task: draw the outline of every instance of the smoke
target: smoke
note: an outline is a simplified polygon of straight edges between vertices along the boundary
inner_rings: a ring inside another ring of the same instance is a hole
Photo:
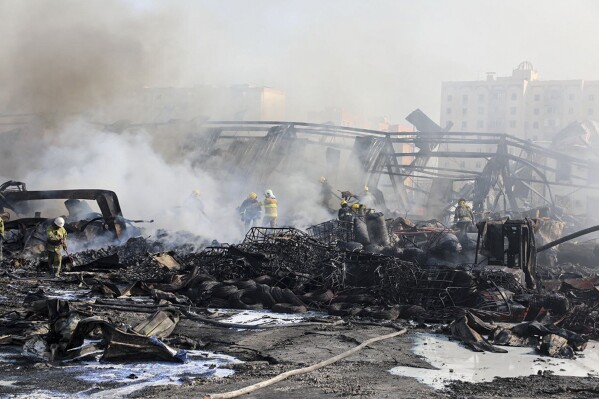
[[[66,117],[74,114],[85,113],[101,105],[108,104],[123,94],[139,88],[172,71],[163,49],[174,46],[173,38],[176,33],[176,25],[172,19],[175,15],[161,10],[135,10],[118,1],[34,1],[27,2],[4,2],[0,7],[0,53],[3,59],[0,69],[0,83],[9,109],[4,111],[30,112],[44,115],[52,124],[59,123]]]
[[[173,149],[166,149],[163,141],[158,149],[152,135],[144,130],[128,131],[121,133],[105,132],[81,120],[62,124],[59,130],[47,131],[41,141],[27,141],[19,145],[33,156],[20,169],[20,174],[4,177],[23,180],[31,190],[96,188],[113,190],[117,193],[124,216],[129,219],[155,220],[150,224],[144,224],[145,234],[151,234],[160,228],[170,231],[188,231],[209,241],[215,239],[221,242],[238,242],[244,237],[245,233],[237,208],[250,192],[257,192],[261,199],[268,188],[273,190],[279,202],[279,226],[291,225],[302,228],[327,220],[331,216],[320,204],[319,166],[317,161],[321,156],[309,155],[297,162],[312,165],[291,174],[284,174],[275,170],[264,188],[235,176],[224,177],[217,171],[193,167],[183,156],[177,161],[167,162],[160,152],[170,153]],[[203,212],[193,205],[190,196],[194,189],[200,189]],[[12,163],[23,161],[19,154],[13,153],[5,161]],[[42,211],[42,217],[55,217],[59,215]],[[179,143],[173,142],[169,146],[177,148]]]

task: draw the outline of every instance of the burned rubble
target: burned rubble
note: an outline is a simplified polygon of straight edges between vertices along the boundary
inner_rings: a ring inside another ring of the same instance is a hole
[[[2,344],[23,344],[24,352],[36,352],[42,359],[67,361],[101,353],[104,360],[146,359],[181,361],[185,356],[159,339],[169,337],[180,317],[206,322],[205,308],[268,309],[274,312],[295,313],[317,310],[335,316],[387,322],[401,318],[430,323],[449,323],[448,332],[476,351],[502,351],[497,346],[535,346],[542,353],[558,357],[571,357],[584,349],[587,340],[598,336],[595,320],[599,317],[599,295],[596,289],[597,276],[590,275],[544,280],[543,276],[552,276],[557,270],[534,265],[534,234],[523,237],[530,247],[522,252],[503,248],[507,261],[492,257],[494,234],[512,233],[513,226],[533,228],[533,220],[480,222],[475,247],[499,264],[481,267],[465,262],[455,265],[436,264],[427,260],[440,257],[462,259],[467,255],[460,247],[472,247],[470,233],[461,236],[461,240],[449,229],[401,220],[386,221],[378,216],[368,220],[370,229],[334,220],[309,228],[308,233],[292,228],[252,228],[240,244],[209,246],[196,253],[174,247],[170,252],[155,252],[162,247],[159,242],[139,237],[130,239],[121,245],[79,252],[71,256],[67,280],[60,283],[74,285],[88,292],[76,300],[49,299],[43,291],[29,292],[21,304],[3,303]],[[107,309],[153,313],[149,319],[134,326],[119,326],[94,315],[94,310]],[[3,280],[23,279],[39,265],[8,257],[3,262]],[[82,346],[85,338],[91,335],[102,340],[88,348]],[[148,299],[140,303],[128,300],[136,297]],[[506,322],[521,323],[509,328],[503,326]]]
[[[378,332],[415,330],[440,332],[475,352],[505,353],[505,347],[529,347],[540,354],[569,360],[583,354],[589,340],[598,338],[599,299],[596,244],[566,241],[590,229],[578,231],[575,217],[566,218],[551,207],[485,212],[490,197],[506,190],[492,183],[505,182],[508,160],[499,149],[489,166],[465,191],[474,197],[474,207],[480,209],[475,220],[462,227],[448,223],[448,208],[442,210],[446,218],[411,218],[388,210],[381,192],[373,186],[381,212],[371,210],[348,221],[333,219],[302,229],[291,227],[252,227],[239,242],[223,243],[189,233],[157,229],[153,234],[142,234],[140,222],[124,218],[115,192],[101,190],[28,191],[22,182],[8,182],[0,188],[0,204],[9,215],[0,279],[5,285],[0,291],[0,344],[18,348],[29,360],[61,366],[89,361],[114,362],[156,361],[177,364],[189,361],[188,352],[199,348],[214,349],[270,365],[281,364],[266,348],[248,355],[248,348],[232,343],[223,348],[219,334],[203,335],[208,328],[266,331],[291,327],[271,324],[252,325],[225,321],[223,309],[304,315],[293,327],[308,334],[363,328],[379,328]],[[52,221],[48,214],[33,213],[32,201],[52,200],[65,205],[66,228],[75,248],[64,260],[66,269],[62,279],[48,277],[49,266],[43,257],[44,231]],[[363,138],[365,163],[382,164],[391,162],[384,138]],[[297,139],[294,125],[269,130],[268,137],[283,153],[289,143],[274,139]],[[257,145],[246,145],[252,160],[264,155]],[[504,194],[504,205],[521,200],[513,192]],[[348,338],[343,331],[340,335],[345,342],[365,342],[372,337]],[[100,212],[92,212],[85,201],[96,202]],[[344,198],[356,197],[349,191],[341,191]]]

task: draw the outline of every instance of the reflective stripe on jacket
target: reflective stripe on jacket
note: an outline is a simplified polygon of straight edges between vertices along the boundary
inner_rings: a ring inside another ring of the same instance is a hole
[[[277,217],[278,216],[277,207],[277,200],[273,198],[266,198],[263,202],[265,209],[265,216],[273,217]]]

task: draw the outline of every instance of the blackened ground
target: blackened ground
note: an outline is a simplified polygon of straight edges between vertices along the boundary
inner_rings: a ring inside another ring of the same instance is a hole
[[[500,397],[523,398],[562,398],[566,399],[583,398],[595,398],[599,397],[599,379],[595,377],[580,378],[549,375],[534,375],[534,376],[511,378],[497,378],[492,382],[481,383],[475,384],[463,382],[458,382],[454,383],[449,387],[451,393],[448,395],[452,398],[493,398]]]
[[[412,328],[406,335],[379,342],[339,362],[307,375],[295,377],[243,397],[248,398],[485,398],[502,397],[531,398],[580,398],[599,397],[599,379],[591,377],[587,378],[544,376],[502,379],[480,384],[456,383],[444,391],[437,391],[410,378],[392,375],[387,371],[396,366],[431,368],[425,361],[412,353],[412,334],[424,330]],[[235,356],[246,363],[233,366],[236,372],[232,377],[214,379],[186,378],[182,384],[146,388],[129,395],[138,398],[200,398],[207,394],[234,390],[266,379],[292,369],[308,366],[343,352],[370,338],[396,331],[391,327],[348,323],[337,325],[328,324],[239,331],[234,329],[222,328],[183,319],[174,330],[173,337],[198,343],[201,349]],[[112,382],[89,384],[67,378],[68,374],[59,366],[42,362],[34,363],[18,357],[19,348],[12,348],[18,359],[18,363],[0,362],[0,381],[16,381],[9,385],[0,383],[0,398],[9,397],[13,394],[26,395],[33,390],[43,390],[73,394],[89,389],[88,393],[96,393],[123,385]],[[23,305],[26,294],[40,288],[85,291],[74,278],[71,282],[54,280],[50,277],[25,273],[20,273],[18,278],[5,275],[0,277],[0,314],[15,310],[24,316],[28,311]],[[133,325],[145,318],[148,314],[108,310],[84,304],[91,297],[73,301],[80,308],[106,318],[120,326]],[[175,339],[171,345],[178,347]],[[0,347],[0,352],[6,353],[4,348]]]

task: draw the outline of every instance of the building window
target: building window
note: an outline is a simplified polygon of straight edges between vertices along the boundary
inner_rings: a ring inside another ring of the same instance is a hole
[[[451,114],[452,113],[452,109],[451,108],[447,108],[446,111],[447,114]]]
[[[568,111],[569,114],[573,114],[574,112],[574,108],[570,107]]]
[[[554,108],[552,107],[547,107],[547,111],[546,109],[547,114],[553,114],[554,112]]]
[[[512,93],[511,95],[511,99],[512,101],[517,100],[517,93]]]
[[[478,115],[484,115],[484,109],[483,107],[479,107],[478,110]]]
[[[535,94],[534,97],[534,101],[540,101],[540,96],[539,94]]]
[[[540,110],[539,108],[535,108],[534,111],[534,115],[538,115],[540,114]]]
[[[477,123],[477,128],[484,128],[484,122],[482,120],[478,120]]]
[[[551,127],[555,127],[556,123],[555,125],[555,120],[551,119],[549,120],[548,121],[548,126]]]
[[[569,100],[573,101],[574,99],[575,101],[575,96],[574,94],[570,94],[569,96]]]
[[[479,94],[478,96],[478,100],[479,102],[483,102],[485,99],[485,95],[483,94]]]
[[[512,120],[511,122],[510,120],[510,128],[516,128],[516,121]]]
[[[466,121],[462,121],[461,126],[462,129],[466,129],[467,127],[467,123]]]
[[[552,91],[551,94],[551,99],[558,99],[560,98],[560,94],[559,91]]]
[[[538,122],[534,122],[533,125],[533,129],[537,129],[539,128],[539,124]]]
[[[465,168],[466,164],[465,165],[465,161],[461,161],[459,165],[460,165],[461,168]]]
[[[515,115],[517,110],[516,107],[511,107],[510,109],[510,113],[511,115]]]
[[[447,97],[447,101],[450,101],[448,102],[452,101],[452,95],[448,95]]]
[[[467,103],[468,101],[468,95],[466,94],[464,94],[462,98],[463,98],[463,103]]]
[[[467,108],[463,108],[462,111],[462,115],[467,115]]]
[[[480,161],[477,161],[476,164],[476,168],[481,168],[481,166],[482,166]]]

